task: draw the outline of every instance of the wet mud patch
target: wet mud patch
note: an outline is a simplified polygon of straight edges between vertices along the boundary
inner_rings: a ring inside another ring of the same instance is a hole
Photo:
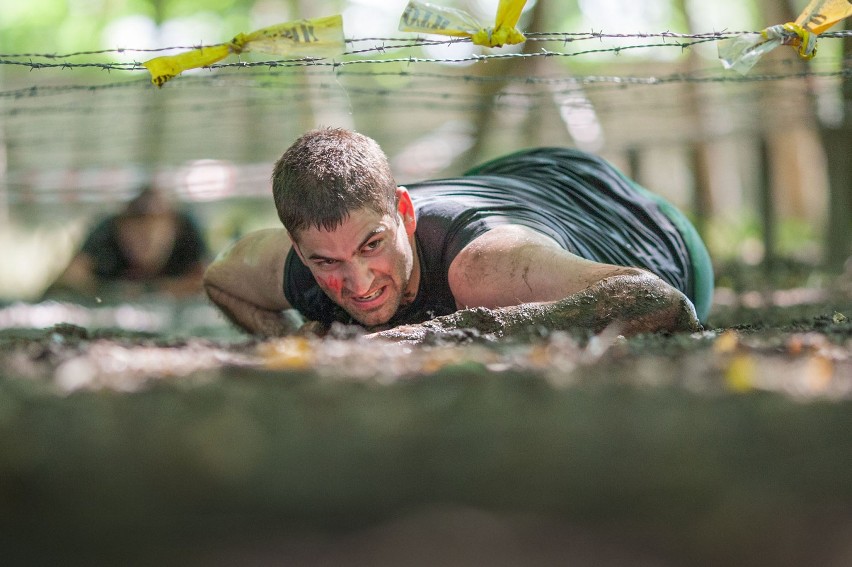
[[[839,564],[852,553],[852,487],[849,483],[852,380],[850,303],[834,302],[782,311],[720,311],[705,332],[621,337],[615,328],[593,335],[533,329],[504,341],[473,333],[424,345],[377,344],[344,329],[326,338],[294,337],[274,340],[67,324],[0,329],[0,507],[5,510],[1,542],[14,565],[53,560],[84,564],[282,562],[293,565],[470,564],[487,557],[495,564],[552,564],[570,561],[611,565],[754,565]]]

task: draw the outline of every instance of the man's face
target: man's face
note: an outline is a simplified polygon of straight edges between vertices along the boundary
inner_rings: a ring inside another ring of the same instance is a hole
[[[322,290],[361,324],[370,327],[385,323],[394,315],[401,305],[412,301],[416,295],[419,278],[419,268],[416,264],[413,240],[415,224],[413,206],[405,189],[398,189],[399,209],[395,215],[384,215],[368,209],[361,209],[352,213],[336,230],[328,231],[312,227],[299,232],[294,247],[302,260],[309,268]]]

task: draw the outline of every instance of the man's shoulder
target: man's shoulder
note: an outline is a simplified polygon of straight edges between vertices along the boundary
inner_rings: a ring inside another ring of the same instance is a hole
[[[247,233],[227,246],[207,268],[205,276],[205,285],[218,287],[227,290],[239,290],[239,295],[244,299],[267,309],[281,309],[289,307],[284,298],[283,290],[284,262],[291,247],[285,229],[261,229]]]
[[[284,262],[291,249],[291,243],[287,231],[282,228],[265,228],[248,232],[232,242],[220,255],[229,255],[238,258],[247,267],[257,270],[267,267],[276,271],[279,267],[283,268]]]
[[[417,221],[416,234],[422,254],[430,259],[429,264],[443,263],[446,268],[458,252],[474,239],[491,228],[491,222],[487,216],[479,214],[479,208],[470,202],[456,195],[441,196],[433,193],[426,198],[417,201],[412,193],[412,196],[416,211]]]

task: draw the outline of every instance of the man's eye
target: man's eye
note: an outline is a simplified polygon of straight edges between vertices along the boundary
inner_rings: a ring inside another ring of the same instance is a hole
[[[334,266],[337,262],[336,260],[330,259],[321,259],[323,260],[319,260],[315,261],[315,265],[319,266],[320,267],[329,267]]]
[[[363,250],[367,252],[372,251],[378,249],[381,243],[381,239],[376,239],[378,240],[371,241],[366,244],[363,249]]]

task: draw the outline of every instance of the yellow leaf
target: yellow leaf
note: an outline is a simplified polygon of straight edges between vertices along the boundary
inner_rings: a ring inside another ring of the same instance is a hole
[[[266,368],[282,370],[289,369],[306,369],[312,366],[314,361],[313,350],[309,340],[303,337],[289,337],[279,340],[262,344],[257,348]]]
[[[730,362],[725,373],[725,378],[728,388],[735,392],[740,393],[748,392],[754,388],[754,381],[756,373],[756,364],[752,356],[744,354],[740,354],[733,357]]]
[[[715,352],[719,354],[727,354],[736,351],[739,344],[739,337],[735,330],[727,330],[718,337],[714,343],[713,347]]]

